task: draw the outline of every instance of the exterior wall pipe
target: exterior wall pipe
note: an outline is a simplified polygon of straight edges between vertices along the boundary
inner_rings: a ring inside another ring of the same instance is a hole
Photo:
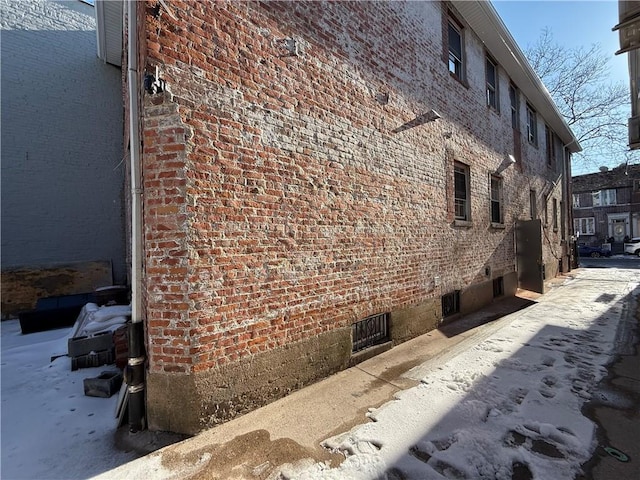
[[[131,263],[131,270],[132,322],[129,329],[129,352],[128,367],[129,419],[130,431],[134,433],[145,428],[145,401],[144,378],[145,368],[142,297],[141,285],[142,267],[142,220],[140,148],[139,121],[138,31],[137,18],[137,2],[133,0],[127,0],[127,33],[128,53],[127,64],[129,112],[129,135],[131,187]]]

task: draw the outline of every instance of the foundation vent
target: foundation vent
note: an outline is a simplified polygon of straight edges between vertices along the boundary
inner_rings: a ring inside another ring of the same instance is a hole
[[[453,315],[460,312],[460,290],[456,290],[447,294],[446,294],[441,297],[442,309],[442,314],[443,318]]]
[[[352,325],[352,336],[353,342],[352,353],[389,341],[389,313],[381,313],[383,314],[374,315],[357,322]]]
[[[502,276],[494,279],[493,280],[493,296],[494,298],[499,297],[504,295],[504,280]]]

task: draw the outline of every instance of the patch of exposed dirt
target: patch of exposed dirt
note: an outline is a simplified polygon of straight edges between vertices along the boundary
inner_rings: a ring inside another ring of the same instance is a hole
[[[196,472],[182,478],[186,480],[239,480],[243,479],[260,480],[266,480],[278,467],[288,463],[292,464],[304,459],[310,458],[317,462],[326,462],[333,467],[339,465],[345,458],[339,454],[333,454],[326,450],[319,448],[315,450],[303,447],[290,438],[283,438],[272,440],[268,431],[264,430],[257,430],[237,437],[230,441],[223,444],[216,444],[200,449],[184,453],[168,450],[162,453],[162,463],[164,467],[176,471],[192,468],[199,463],[203,463]]]

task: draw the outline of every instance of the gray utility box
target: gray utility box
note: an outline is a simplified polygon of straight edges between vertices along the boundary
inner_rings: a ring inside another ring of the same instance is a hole
[[[110,332],[103,332],[90,337],[85,336],[72,338],[68,340],[68,356],[73,358],[88,354],[92,352],[99,352],[110,349],[114,346],[113,341],[113,334]]]
[[[122,383],[123,379],[122,375],[120,371],[104,371],[97,377],[84,379],[84,391],[85,395],[89,396],[107,398],[111,397],[114,393],[118,392]]]

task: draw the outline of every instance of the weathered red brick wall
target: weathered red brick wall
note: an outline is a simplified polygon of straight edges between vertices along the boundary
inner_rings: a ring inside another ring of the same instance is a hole
[[[538,149],[523,142],[521,165],[510,166],[505,157],[514,151],[506,73],[500,70],[501,114],[487,108],[484,96],[484,48],[472,31],[466,32],[467,86],[452,78],[442,57],[442,4],[429,2],[192,2],[169,2],[174,19],[165,12],[155,19],[152,2],[147,5],[147,68],[154,73],[156,65],[170,92],[144,99],[144,176],[147,312],[151,372],[197,372],[224,365],[339,328],[375,313],[407,307],[486,279],[487,265],[495,277],[514,271],[513,222],[528,217],[530,187],[546,189],[543,134]],[[453,226],[453,160],[471,165],[472,226],[463,228]],[[490,228],[489,175],[497,170],[504,177],[505,229]],[[443,116],[440,120],[402,129],[408,123],[434,108]],[[297,56],[287,49],[286,38],[296,40]],[[551,231],[550,243],[558,244],[557,235]]]

